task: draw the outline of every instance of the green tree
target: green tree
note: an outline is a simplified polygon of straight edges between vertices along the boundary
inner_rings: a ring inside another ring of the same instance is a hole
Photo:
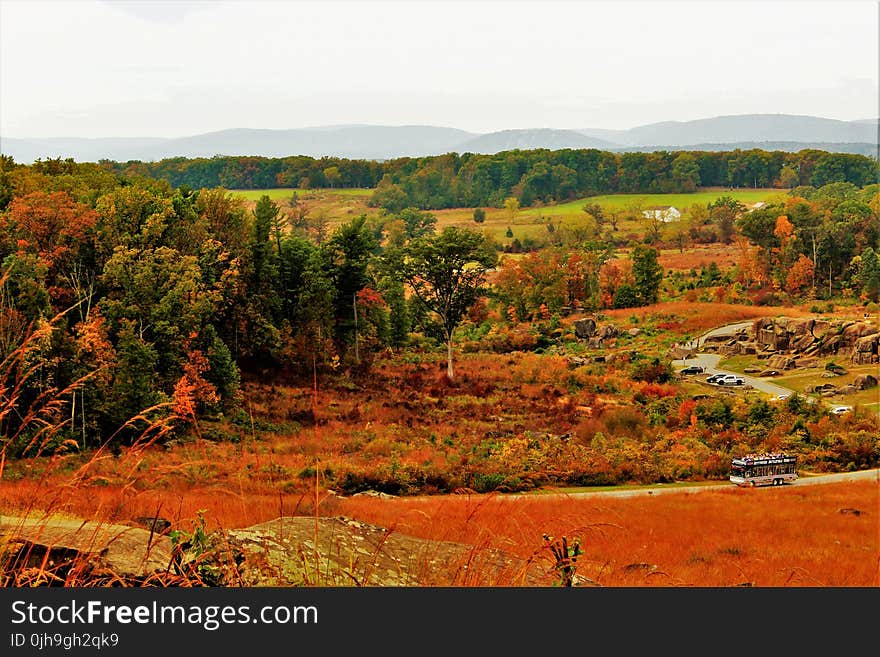
[[[700,184],[700,173],[699,166],[694,156],[689,153],[682,153],[672,161],[671,171],[672,179],[679,192],[694,192]]]
[[[335,166],[331,166],[323,169],[323,174],[325,179],[330,187],[333,188],[338,184],[341,178],[339,167]]]
[[[658,252],[655,248],[639,245],[633,249],[632,256],[633,265],[632,269],[635,294],[640,305],[646,305],[656,303],[658,299],[659,290],[663,277],[663,270],[658,261]]]
[[[799,182],[800,182],[797,170],[792,165],[786,165],[780,170],[779,179],[779,185],[784,188],[792,189],[798,186]]]
[[[420,238],[412,241],[397,252],[389,255],[393,267],[398,270],[415,295],[424,306],[439,317],[447,344],[447,374],[450,380],[454,378],[453,361],[453,333],[469,308],[484,293],[487,271],[496,265],[497,255],[491,244],[484,236],[469,230],[448,226],[438,235]]]
[[[412,239],[424,236],[435,231],[437,220],[434,214],[426,212],[422,212],[415,208],[406,208],[398,214],[398,219],[404,222],[404,231],[406,239]]]
[[[634,287],[627,283],[622,283],[615,290],[612,302],[612,306],[617,309],[634,307],[639,305],[639,301],[638,296]]]
[[[485,222],[486,214],[484,208],[475,208],[473,212],[473,219],[475,223],[481,224]]]
[[[335,314],[337,343],[344,344],[355,332],[355,295],[371,282],[369,268],[378,245],[375,236],[366,224],[366,215],[362,215],[338,229],[324,247],[324,252],[327,263],[327,271],[335,289]]]
[[[861,285],[863,294],[872,301],[876,301],[880,300],[880,259],[874,249],[870,247],[866,247],[861,256],[859,267],[858,280]]]
[[[724,243],[728,243],[732,242],[735,229],[735,220],[744,212],[745,208],[743,204],[729,196],[725,196],[719,198],[708,206],[710,218],[718,225],[719,233],[721,239]]]
[[[411,319],[403,282],[395,276],[388,276],[382,279],[380,286],[380,292],[388,305],[390,317],[389,336],[391,345],[397,347],[405,345],[408,341],[411,328]]]

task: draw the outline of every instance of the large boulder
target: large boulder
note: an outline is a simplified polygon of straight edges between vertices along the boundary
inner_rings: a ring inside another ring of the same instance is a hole
[[[869,374],[865,375],[860,375],[855,378],[852,384],[856,389],[861,390],[869,389],[878,385],[878,379],[872,375]]]
[[[831,327],[830,323],[824,320],[813,320],[810,331],[815,338],[820,339],[829,331]]]
[[[814,343],[816,339],[808,332],[800,335],[791,340],[789,344],[789,347],[792,351],[801,352],[808,350]]]
[[[845,325],[841,332],[841,336],[844,344],[855,344],[859,338],[869,335],[877,333],[877,328],[866,322],[856,322]]]
[[[795,368],[796,364],[795,358],[791,356],[783,354],[777,354],[768,359],[767,366],[768,364],[768,369],[781,371]]]
[[[597,336],[603,340],[617,337],[619,334],[619,330],[617,326],[612,324],[604,324],[597,328]]]
[[[793,319],[786,324],[785,328],[788,333],[793,336],[802,336],[811,334],[811,330],[814,320],[810,319]]]
[[[280,517],[245,529],[231,529],[217,537],[215,556],[218,564],[225,565],[246,586],[454,586],[469,582],[473,585],[494,586],[502,585],[543,586],[553,585],[552,564],[533,562],[498,550],[445,541],[436,541],[415,537],[343,516],[315,518],[303,517]]]
[[[597,324],[594,318],[583,318],[574,321],[573,324],[576,337],[583,339],[587,339],[591,337],[595,334]]]
[[[81,578],[106,578],[110,581],[123,582],[147,581],[168,571],[172,555],[171,538],[160,531],[149,531],[143,528],[102,522],[77,520],[66,518],[24,518],[0,515],[0,558],[4,563],[11,564],[23,575],[28,568],[40,569],[45,562],[47,576],[65,578],[79,571]]]
[[[865,352],[872,353],[877,351],[878,340],[880,340],[880,334],[872,334],[866,335],[857,339],[854,345],[855,351],[865,353]]]
[[[880,362],[880,358],[877,353],[863,352],[853,352],[851,359],[852,363],[856,365],[868,365]]]
[[[0,557],[7,566],[3,574],[24,586],[60,584],[77,573],[78,581],[107,586],[128,585],[184,585],[209,576],[212,585],[232,587],[307,586],[553,586],[560,579],[553,559],[528,559],[486,546],[425,539],[345,517],[283,517],[242,529],[215,530],[206,536],[197,550],[187,549],[185,541],[176,549],[168,536],[128,526],[69,519],[29,519],[1,516],[0,521]],[[593,581],[575,576],[576,585],[596,585]]]

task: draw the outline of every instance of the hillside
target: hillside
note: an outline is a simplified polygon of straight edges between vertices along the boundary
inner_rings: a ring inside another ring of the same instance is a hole
[[[639,126],[618,134],[616,139],[624,146],[648,146],[655,145],[682,146],[686,144],[778,141],[845,143],[860,142],[877,143],[877,122],[857,121],[853,122],[810,116],[778,114],[748,114],[715,117],[682,122],[670,121]]]
[[[578,149],[595,148],[605,150],[728,150],[734,148],[768,148],[772,145],[785,144],[780,150],[794,151],[809,148],[848,153],[876,154],[877,120],[842,121],[818,117],[774,114],[715,117],[685,122],[670,121],[639,126],[626,130],[587,128],[574,130],[545,128],[504,130],[481,134],[448,127],[417,125],[392,126],[372,125],[338,125],[284,130],[239,128],[175,138],[24,138],[0,137],[0,152],[27,164],[38,158],[73,158],[78,161],[97,161],[101,159],[154,161],[175,157],[203,157],[245,155],[272,157],[303,155],[314,157],[327,156],[375,160],[436,155],[450,152],[491,154],[516,149]]]
[[[606,140],[588,136],[572,130],[534,129],[530,130],[506,130],[476,137],[462,143],[455,149],[459,152],[468,152],[484,154],[493,154],[504,151],[513,150],[548,149],[552,150],[569,149],[584,149],[591,148],[606,149],[615,147],[615,144]]]

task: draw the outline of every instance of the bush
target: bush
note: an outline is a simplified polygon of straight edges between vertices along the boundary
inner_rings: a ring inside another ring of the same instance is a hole
[[[662,362],[656,357],[647,362],[643,361],[636,364],[632,371],[631,378],[636,381],[642,381],[650,383],[667,383],[673,379],[673,370],[671,364],[667,362]]]

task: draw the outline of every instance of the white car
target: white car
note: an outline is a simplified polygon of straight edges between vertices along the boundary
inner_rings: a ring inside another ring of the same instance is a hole
[[[835,406],[831,408],[829,412],[834,415],[842,415],[850,412],[853,410],[851,406],[839,405],[840,406]]]
[[[727,374],[718,379],[717,379],[716,383],[720,386],[735,385],[744,385],[744,379],[739,376],[731,374]]]

